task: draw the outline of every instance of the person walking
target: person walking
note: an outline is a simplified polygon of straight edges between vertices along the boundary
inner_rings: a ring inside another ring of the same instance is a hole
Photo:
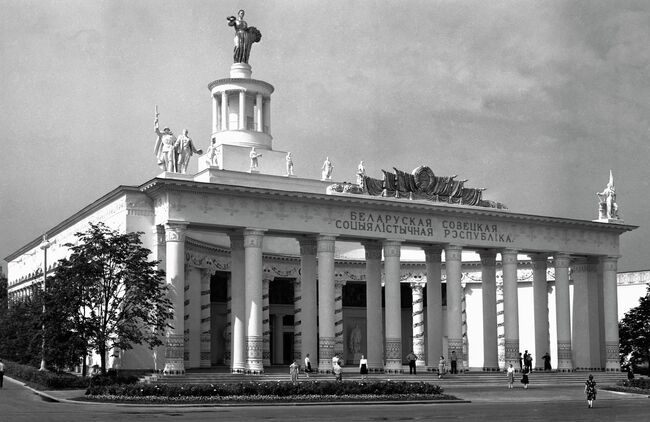
[[[441,355],[439,360],[438,371],[438,378],[441,379],[444,374],[446,370],[446,361],[443,355]]]
[[[5,366],[1,359],[0,362],[0,388],[4,387],[3,386],[3,383],[5,367]]]
[[[588,405],[588,409],[593,407],[593,402],[596,398],[597,391],[596,387],[596,383],[593,378],[593,375],[589,374],[588,379],[585,383],[585,389],[584,389],[586,396]]]
[[[364,355],[362,353],[359,363],[359,368],[362,380],[367,380],[368,370],[368,362]]]
[[[512,364],[509,364],[509,366],[506,371],[508,382],[508,389],[513,389],[514,377],[515,370]]]
[[[409,374],[416,374],[416,368],[417,354],[416,356],[412,350],[406,357],[408,361],[409,369]]]
[[[299,369],[300,367],[297,360],[294,360],[290,367],[289,367],[291,379],[292,384],[297,384],[298,382]]]
[[[338,358],[338,355],[335,355],[332,362],[332,371],[335,376],[335,381],[338,382],[342,382],[342,368],[340,364],[340,362]]]
[[[524,367],[524,369],[522,373],[522,376],[521,383],[524,384],[524,389],[528,389],[529,379],[529,374],[530,372],[527,367]]]
[[[451,371],[449,371],[453,374],[457,374],[457,356],[455,351],[452,351],[451,356]]]
[[[311,376],[309,375],[312,371],[312,369],[310,361],[310,355],[311,354],[307,353],[304,360],[304,365],[305,363],[304,370],[305,375],[306,373],[307,378],[309,378]]]

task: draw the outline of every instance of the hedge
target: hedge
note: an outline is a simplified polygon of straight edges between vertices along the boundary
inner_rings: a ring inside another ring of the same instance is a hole
[[[127,385],[92,386],[87,389],[86,395],[93,396],[148,397],[218,397],[241,396],[247,397],[260,396],[288,397],[293,396],[357,396],[361,395],[384,396],[440,396],[444,392],[440,386],[423,382],[416,383],[387,381],[359,382],[306,381],[295,384],[284,381],[270,382],[253,382],[202,384],[149,384]]]
[[[86,389],[91,385],[132,384],[138,381],[138,376],[118,376],[115,374],[109,374],[105,376],[86,377],[82,377],[67,373],[58,373],[47,371],[42,371],[32,366],[20,364],[9,361],[2,361],[5,365],[5,374],[29,384],[36,384],[44,388],[55,390],[60,389]]]

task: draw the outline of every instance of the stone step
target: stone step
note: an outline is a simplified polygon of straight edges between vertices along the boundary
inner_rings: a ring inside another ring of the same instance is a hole
[[[498,385],[506,383],[506,375],[502,372],[469,372],[455,375],[447,374],[440,380],[435,373],[425,372],[417,375],[401,374],[370,374],[368,378],[372,380],[385,380],[418,382],[422,381],[442,384],[464,385],[481,384]],[[286,372],[267,372],[263,374],[252,375],[232,374],[225,372],[200,372],[192,371],[182,376],[158,376],[157,382],[172,384],[186,383],[192,384],[228,383],[249,382],[282,381],[289,381],[291,376]],[[548,372],[533,372],[529,377],[532,383],[539,384],[562,385],[580,385],[584,383],[589,373],[585,372],[562,373]],[[625,379],[625,373],[607,372],[592,372],[598,384],[614,384],[619,381]],[[333,374],[313,374],[308,378],[301,373],[300,380],[333,380]],[[361,380],[360,375],[355,371],[350,371],[343,374],[344,380]],[[519,380],[522,375],[516,374],[515,379]]]

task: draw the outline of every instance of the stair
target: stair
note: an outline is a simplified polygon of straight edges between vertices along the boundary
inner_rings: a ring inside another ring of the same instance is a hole
[[[223,369],[219,370],[191,370],[182,376],[158,376],[156,381],[152,378],[151,381],[167,384],[200,384],[223,383],[290,381],[288,368],[282,367],[265,368],[266,373],[254,375],[232,374]],[[496,385],[507,385],[507,380],[504,372],[487,372],[471,371],[461,374],[447,374],[442,379],[438,379],[437,374],[430,372],[422,372],[417,375],[401,374],[372,374],[368,375],[368,380],[384,380],[418,382],[431,382],[442,386],[449,385],[459,386]],[[589,374],[593,374],[598,385],[613,385],[622,380],[626,379],[625,373],[617,372],[554,372],[534,372],[529,375],[531,385],[583,385]],[[347,381],[352,380],[360,382],[361,378],[356,367],[347,367],[343,374],[343,379]],[[330,374],[311,374],[308,379],[305,374],[300,373],[300,381],[315,380],[334,380],[334,376]],[[515,374],[515,381],[518,382],[521,378],[520,374]]]

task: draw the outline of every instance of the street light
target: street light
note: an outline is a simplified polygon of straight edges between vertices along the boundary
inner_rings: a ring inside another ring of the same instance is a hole
[[[47,234],[45,233],[42,238],[43,240],[39,248],[43,250],[43,290],[44,294],[43,299],[43,307],[42,311],[44,316],[46,311],[45,306],[46,279],[47,275],[47,249],[53,244],[47,240]],[[42,329],[42,358],[40,366],[39,371],[46,371],[45,352],[45,320],[43,320]]]

